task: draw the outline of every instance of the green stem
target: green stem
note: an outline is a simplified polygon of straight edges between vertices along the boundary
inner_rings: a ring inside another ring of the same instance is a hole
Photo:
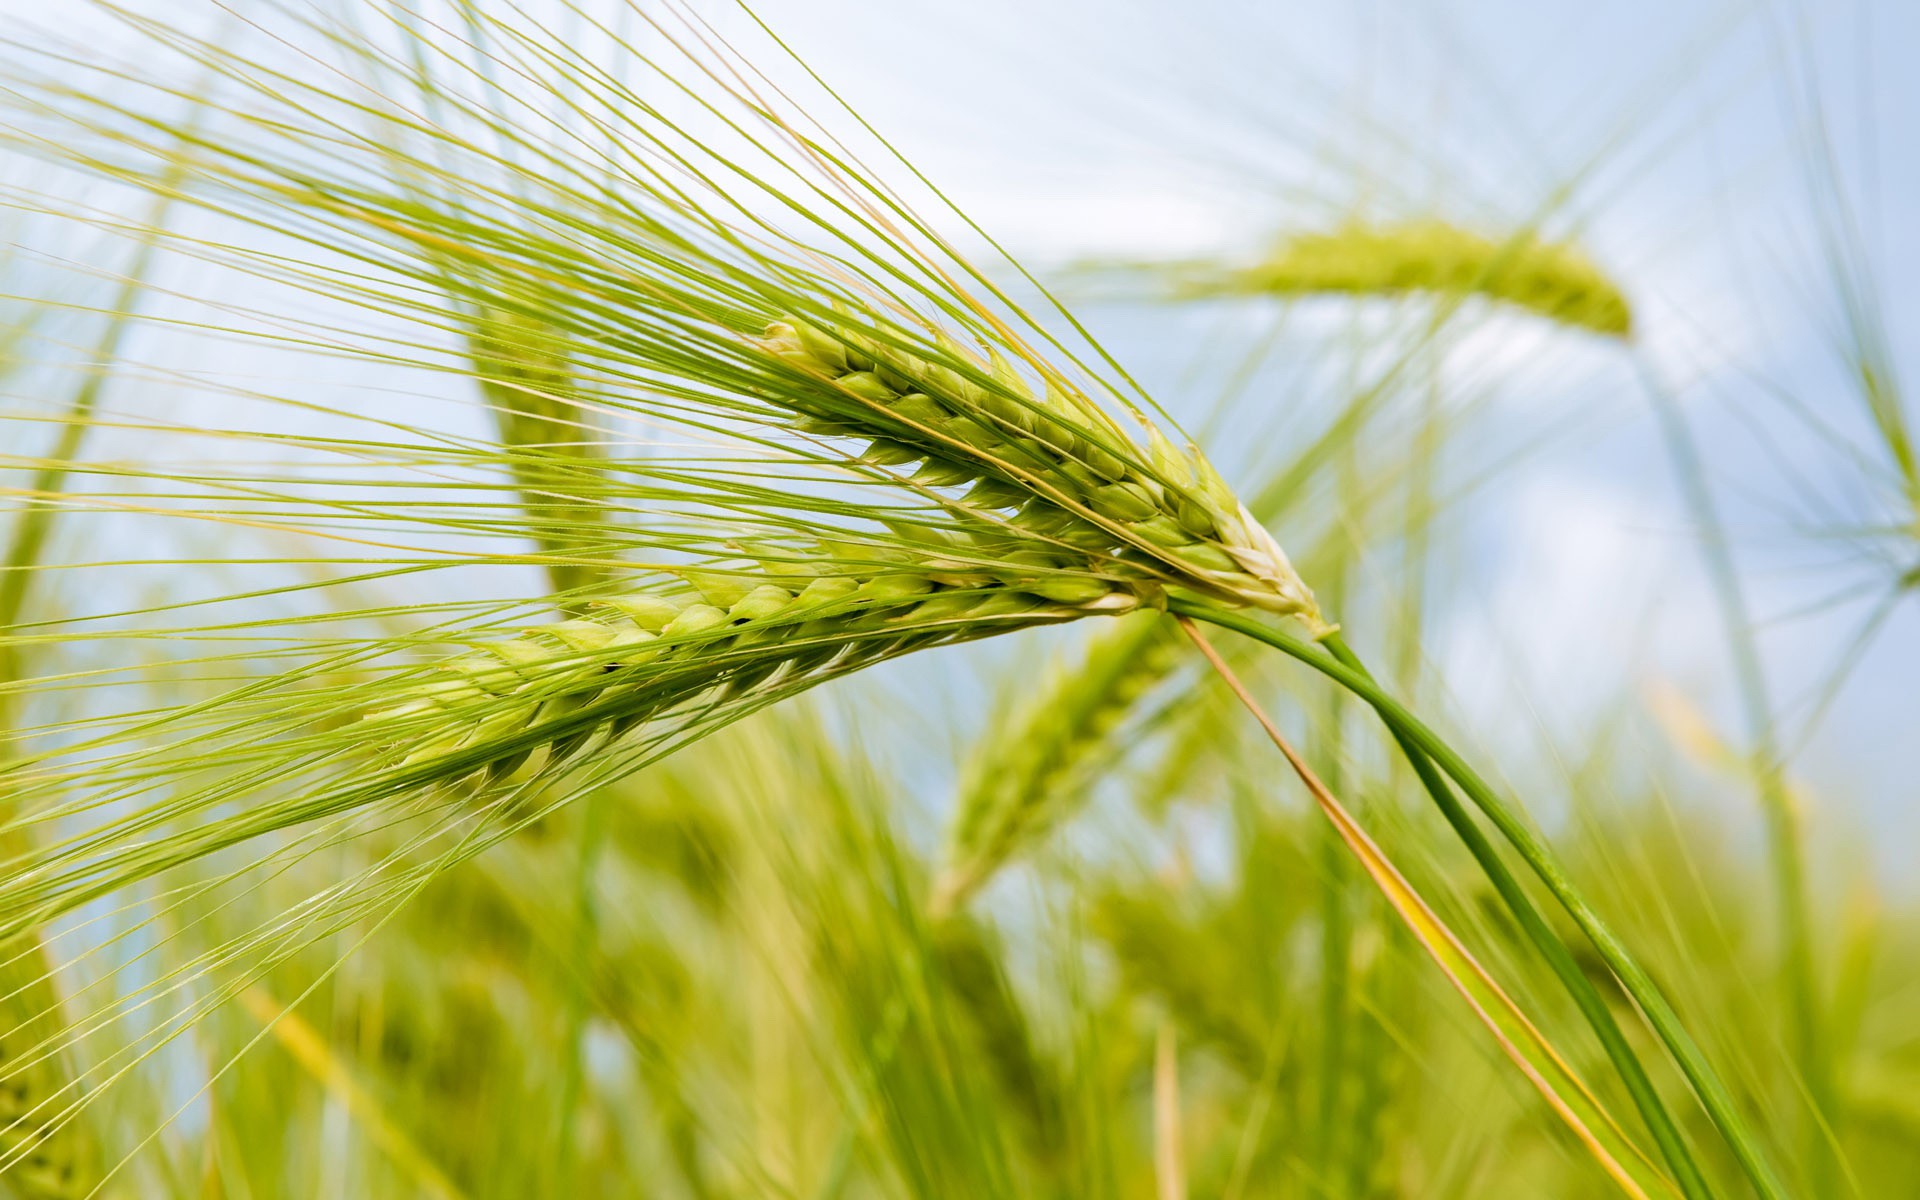
[[[1388,951],[1377,956],[1360,977],[1361,997],[1356,1006],[1361,1015],[1354,1057],[1359,1066],[1352,1122],[1353,1132],[1342,1194],[1360,1200],[1376,1195],[1373,1181],[1384,1153],[1383,1127],[1393,1092],[1386,1065],[1392,1053],[1392,1036],[1388,1031],[1385,1011],[1392,998],[1405,996],[1396,977],[1399,958],[1388,940]],[[1405,936],[1402,927],[1390,922],[1382,928],[1386,940]]]
[[[1315,1121],[1321,1168],[1329,1179],[1338,1177],[1338,1143],[1342,1129],[1339,1112],[1348,1053],[1347,1039],[1352,931],[1348,911],[1347,880],[1348,851],[1330,826],[1322,831],[1320,851],[1325,903],[1321,937],[1320,1023],[1320,1070]]]
[[[1492,788],[1442,739],[1384,691],[1366,673],[1341,662],[1307,640],[1265,624],[1255,616],[1190,599],[1171,598],[1170,612],[1238,632],[1278,649],[1321,672],[1369,703],[1396,734],[1404,737],[1450,777],[1512,845],[1580,928],[1641,1010],[1677,1064],[1754,1187],[1763,1200],[1787,1200],[1788,1195],[1731,1094],[1688,1033],[1664,995],[1619,938],[1578,892],[1554,853]]]
[[[1563,940],[1552,930],[1429,757],[1398,728],[1392,728],[1393,737],[1431,798],[1482,868],[1533,945],[1547,961],[1599,1039],[1688,1200],[1704,1200],[1714,1195],[1638,1058],[1626,1040],[1602,996],[1576,962]],[[1373,677],[1337,633],[1322,642],[1337,660],[1368,679]]]

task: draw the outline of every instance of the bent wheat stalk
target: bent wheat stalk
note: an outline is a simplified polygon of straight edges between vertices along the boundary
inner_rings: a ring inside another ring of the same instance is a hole
[[[1667,1049],[1757,1192],[1771,1200],[1783,1200],[1788,1194],[1730,1091],[1701,1051],[1663,993],[1619,938],[1574,886],[1555,853],[1500,796],[1447,743],[1389,695],[1369,675],[1336,634],[1324,649],[1250,617],[1204,605],[1174,600],[1168,609],[1179,615],[1231,629],[1280,650],[1321,672],[1371,705],[1389,729],[1452,780],[1513,847],[1586,936]],[[1422,781],[1429,786],[1439,777],[1422,771]]]
[[[1648,1194],[1636,1175],[1651,1172],[1582,1081],[1467,948],[1424,901],[1296,751],[1189,617],[1180,617],[1182,627],[1213,668],[1260,725],[1394,911],[1500,1043],[1502,1049],[1626,1194],[1644,1199]]]

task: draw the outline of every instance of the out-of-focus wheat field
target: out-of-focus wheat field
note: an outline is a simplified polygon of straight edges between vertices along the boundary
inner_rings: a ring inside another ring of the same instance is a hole
[[[56,0],[0,14],[0,1193],[38,1198],[1121,1197],[1158,1200],[1920,1196],[1920,820],[1920,453],[1909,381],[1920,363],[1918,11],[1899,1],[1591,4],[1384,0],[1355,4],[605,0]]]

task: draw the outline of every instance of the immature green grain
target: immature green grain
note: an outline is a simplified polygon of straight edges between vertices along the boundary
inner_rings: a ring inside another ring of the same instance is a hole
[[[617,86],[597,114],[580,97],[601,82],[600,66],[558,44],[538,46],[565,73],[563,96],[607,120],[621,161],[578,163],[568,142],[481,111],[485,131],[529,162],[504,189],[457,175],[519,158],[458,145],[460,122],[418,122],[413,105],[373,106],[304,92],[288,103],[274,69],[225,68],[258,87],[257,137],[206,145],[203,186],[236,192],[250,214],[289,218],[292,232],[417,281],[421,260],[452,253],[520,284],[523,305],[634,380],[632,407],[704,435],[784,413],[785,429],[757,425],[740,440],[787,446],[796,430],[830,449],[804,462],[845,469],[859,485],[911,464],[906,485],[942,524],[899,535],[902,560],[806,581],[766,560],[703,587],[701,600],[644,592],[607,600],[605,609],[488,647],[329,740],[287,738],[289,769],[244,780],[304,785],[302,751],[329,767],[345,759],[351,737],[392,747],[399,770],[265,805],[236,783],[126,814],[24,871],[9,911],[76,903],[198,854],[349,807],[406,797],[414,786],[574,758],[590,741],[669,714],[750,708],[837,673],[920,647],[1053,620],[1181,602],[1212,614],[1249,606],[1302,618],[1315,635],[1331,632],[1284,556],[1202,459],[1150,431],[1144,452],[1102,410],[1008,335],[987,339],[1047,381],[1040,391],[991,351],[986,362],[930,333],[934,321],[876,318],[917,306],[986,337],[998,311],[951,286],[952,272],[908,239],[864,255],[853,243],[911,226],[882,188],[839,187],[814,221],[801,188],[790,200],[720,153],[706,153]],[[371,190],[350,156],[362,145],[409,147],[431,141],[408,168],[437,173],[461,203],[446,205]],[[847,516],[846,501],[764,486],[765,460],[721,479],[764,530],[801,510]],[[783,246],[750,195],[755,186],[801,218],[810,241]],[[262,255],[263,272],[338,291],[340,276]],[[219,828],[146,840],[168,818],[219,809]],[[340,139],[338,118],[392,123],[368,137]],[[137,141],[150,126],[137,111],[110,134]],[[443,84],[427,105],[461,109],[466,94]],[[413,298],[374,290],[373,304],[408,312]],[[870,442],[863,457],[830,450],[848,436]],[[808,141],[788,157],[817,164],[827,153]],[[740,113],[760,133],[768,113],[757,103]],[[59,103],[83,106],[91,92],[81,81]],[[829,316],[860,283],[862,302]]]
[[[1052,386],[1039,393],[997,352],[983,360],[942,338],[939,360],[845,322],[826,327],[792,319],[771,324],[760,348],[800,374],[803,385],[770,397],[794,411],[796,427],[813,436],[869,438],[860,460],[867,467],[914,468],[905,483],[936,496],[966,486],[964,501],[947,501],[954,528],[897,527],[914,549],[890,552],[890,569],[869,576],[699,576],[708,602],[673,610],[657,595],[606,600],[611,619],[570,621],[494,647],[461,667],[462,677],[383,714],[384,720],[433,719],[410,737],[409,763],[442,754],[501,773],[539,749],[563,758],[597,730],[575,711],[620,712],[607,726],[614,733],[720,686],[742,692],[779,677],[783,685],[819,678],[927,644],[973,637],[1015,626],[1159,603],[1168,587],[1301,617],[1317,632],[1325,631],[1312,597],[1278,546],[1195,449],[1183,453],[1150,427],[1150,465],[1112,419],[1089,400]],[[470,761],[461,754],[505,738],[516,747],[499,762]],[[548,727],[569,730],[547,746],[524,731]]]
[[[1052,576],[1029,565],[992,568],[934,567],[905,561],[869,564],[866,573],[813,574],[791,565],[778,574],[698,573],[698,595],[639,592],[598,600],[591,615],[536,628],[447,665],[445,679],[418,685],[408,696],[369,715],[376,737],[406,747],[401,767],[446,762],[457,776],[478,769],[504,775],[537,755],[541,764],[568,759],[593,740],[614,736],[702,697],[718,702],[759,692],[778,694],[923,647],[976,638],[1009,629],[1135,608],[1138,600],[1089,576]]]
[[[864,329],[849,322],[818,325],[794,318],[769,325],[764,347],[804,375],[833,386],[796,390],[784,399],[799,412],[799,427],[819,435],[872,437],[863,459],[882,466],[915,467],[906,482],[932,489],[972,485],[965,504],[971,512],[999,513],[1009,532],[1043,543],[1098,552],[1147,589],[1173,586],[1225,596],[1230,602],[1299,617],[1316,633],[1326,630],[1317,606],[1282,550],[1194,446],[1182,451],[1150,424],[1144,453],[1102,407],[1051,380],[1037,391],[1002,354],[989,348],[986,361],[941,336],[936,358],[901,340],[897,330]]]
[[[895,525],[907,548],[881,551],[885,569],[865,575],[707,574],[696,577],[708,601],[678,609],[654,594],[604,601],[611,618],[569,621],[496,646],[461,667],[462,677],[383,713],[384,721],[434,719],[412,735],[409,764],[442,753],[501,773],[540,749],[563,758],[597,730],[573,710],[619,711],[615,733],[724,684],[737,694],[778,678],[783,685],[819,678],[925,645],[1095,612],[1116,613],[1159,602],[1169,587],[1297,616],[1323,632],[1316,605],[1283,553],[1196,450],[1182,452],[1151,428],[1149,453],[1143,457],[1114,421],[1090,401],[1052,386],[1039,393],[998,353],[984,360],[941,338],[938,360],[843,322],[827,328],[798,320],[773,323],[758,348],[800,374],[799,385],[769,397],[793,411],[796,428],[818,438],[868,438],[861,465],[899,470],[907,485],[942,500],[951,518],[948,529]],[[515,749],[494,764],[460,755],[505,738]],[[524,733],[543,726],[572,730],[548,748]],[[824,557],[868,550],[822,547]]]
[[[733,572],[733,582],[649,629],[615,608],[499,645],[468,665],[466,676],[388,703],[364,698],[383,723],[346,734],[364,744],[407,744],[399,769],[308,785],[280,804],[256,805],[155,839],[167,806],[146,808],[86,832],[41,863],[0,905],[21,920],[40,919],[204,852],[367,804],[410,803],[425,788],[486,769],[493,774],[572,758],[582,744],[672,715],[683,739],[817,682],[913,649],[1056,620],[1157,606],[1176,594],[1298,617],[1316,634],[1328,628],[1286,556],[1195,449],[1181,450],[1137,413],[1146,445],[1011,333],[982,318],[975,333],[996,350],[971,352],[919,317],[883,318],[904,306],[764,262],[648,259],[657,278],[603,270],[573,241],[520,242],[523,233],[360,193],[347,201],[319,192],[301,195],[327,216],[430,263],[436,284],[449,285],[438,265],[461,237],[541,259],[517,276],[499,266],[499,289],[597,361],[627,411],[728,443],[741,457],[621,464],[629,497],[675,506],[661,550],[713,558],[720,537],[787,537],[785,558]],[[302,753],[324,763],[345,757],[341,738],[295,713],[269,738],[258,724],[218,734],[244,738],[260,780],[278,785]],[[865,558],[868,565],[813,579],[781,562]],[[498,330],[481,355],[493,376],[532,377],[528,364],[503,365]],[[722,300],[706,293],[718,273],[734,285]],[[167,804],[199,812],[207,798],[197,796]],[[799,546],[795,532],[828,540]]]

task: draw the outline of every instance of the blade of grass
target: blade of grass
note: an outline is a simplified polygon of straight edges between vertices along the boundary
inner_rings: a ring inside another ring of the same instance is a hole
[[[1163,1017],[1159,1023],[1156,1036],[1154,1075],[1154,1160],[1157,1200],[1187,1200],[1187,1187],[1183,1163],[1178,1063],[1175,1026],[1170,1018]]]
[[[1565,987],[1600,1040],[1686,1196],[1705,1198],[1713,1194],[1685,1141],[1606,1004],[1562,940],[1548,926],[1499,855],[1463,807],[1427,755],[1398,729],[1391,733],[1420,782],[1495,887],[1529,939]],[[1365,673],[1365,668],[1337,634],[1323,641],[1336,658],[1352,669]]]

